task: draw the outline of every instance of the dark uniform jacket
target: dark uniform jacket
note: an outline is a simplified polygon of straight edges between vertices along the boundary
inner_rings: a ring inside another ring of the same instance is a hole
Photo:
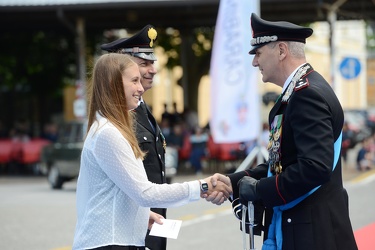
[[[260,180],[257,186],[257,190],[266,209],[266,236],[270,220],[270,216],[273,207],[286,204],[307,193],[319,185],[321,187],[294,207],[283,212],[282,217],[283,250],[353,250],[357,249],[348,212],[348,196],[346,191],[343,187],[341,162],[340,157],[333,171],[334,153],[334,143],[341,133],[344,119],[342,108],[333,90],[320,74],[314,71],[310,65],[306,64],[309,68],[296,85],[289,97],[279,98],[270,112],[269,117],[270,127],[276,115],[283,114],[280,147],[282,172],[267,178],[268,162],[251,169],[229,175],[233,187],[237,187],[237,183],[242,177],[247,175]],[[234,193],[234,199],[238,194],[238,188]]]
[[[153,123],[155,127],[155,133],[148,119],[144,110],[139,106],[135,109],[136,115],[136,136],[141,149],[145,152],[148,152],[143,162],[148,178],[148,180],[154,183],[161,184],[166,183],[165,170],[165,150],[163,146],[165,142],[164,136],[162,134],[160,129],[151,113],[147,108],[148,117]],[[160,237],[151,236],[147,235],[146,240],[146,246],[153,250],[166,250],[166,238]],[[151,208],[151,210],[157,213],[163,215],[166,219],[166,209],[156,208]]]

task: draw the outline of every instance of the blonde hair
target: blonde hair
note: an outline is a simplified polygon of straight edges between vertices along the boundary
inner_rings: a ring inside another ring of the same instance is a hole
[[[140,158],[143,160],[145,154],[139,147],[135,134],[134,112],[128,110],[127,102],[124,90],[122,77],[126,69],[134,65],[138,65],[131,59],[131,56],[124,54],[111,53],[100,56],[95,64],[92,74],[92,78],[88,85],[88,89],[87,93],[89,102],[88,129],[89,130],[91,126],[96,120],[96,112],[109,120],[121,133],[130,144],[136,158]]]

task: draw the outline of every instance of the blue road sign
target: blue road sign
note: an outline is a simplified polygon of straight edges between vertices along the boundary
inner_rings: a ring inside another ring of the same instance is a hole
[[[340,64],[340,71],[342,75],[345,79],[353,79],[357,77],[360,73],[361,69],[361,65],[359,60],[358,58],[350,57],[345,57]]]

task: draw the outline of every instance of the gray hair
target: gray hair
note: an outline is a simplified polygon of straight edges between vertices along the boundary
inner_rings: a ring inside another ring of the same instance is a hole
[[[289,41],[285,42],[288,44],[289,50],[292,56],[296,58],[305,58],[305,44],[300,42]]]
[[[286,43],[289,49],[290,54],[294,57],[297,58],[305,58],[305,51],[304,53],[305,48],[305,44],[300,42],[290,41],[281,41],[285,43]],[[280,41],[276,41],[268,44],[266,45],[269,46],[271,48],[275,48],[275,47]]]

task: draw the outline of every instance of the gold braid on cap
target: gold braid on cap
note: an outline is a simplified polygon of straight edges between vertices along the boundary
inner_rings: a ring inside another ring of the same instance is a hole
[[[150,28],[148,31],[148,37],[149,37],[151,41],[150,42],[150,47],[153,47],[153,42],[156,40],[157,36],[157,32],[154,28]]]

